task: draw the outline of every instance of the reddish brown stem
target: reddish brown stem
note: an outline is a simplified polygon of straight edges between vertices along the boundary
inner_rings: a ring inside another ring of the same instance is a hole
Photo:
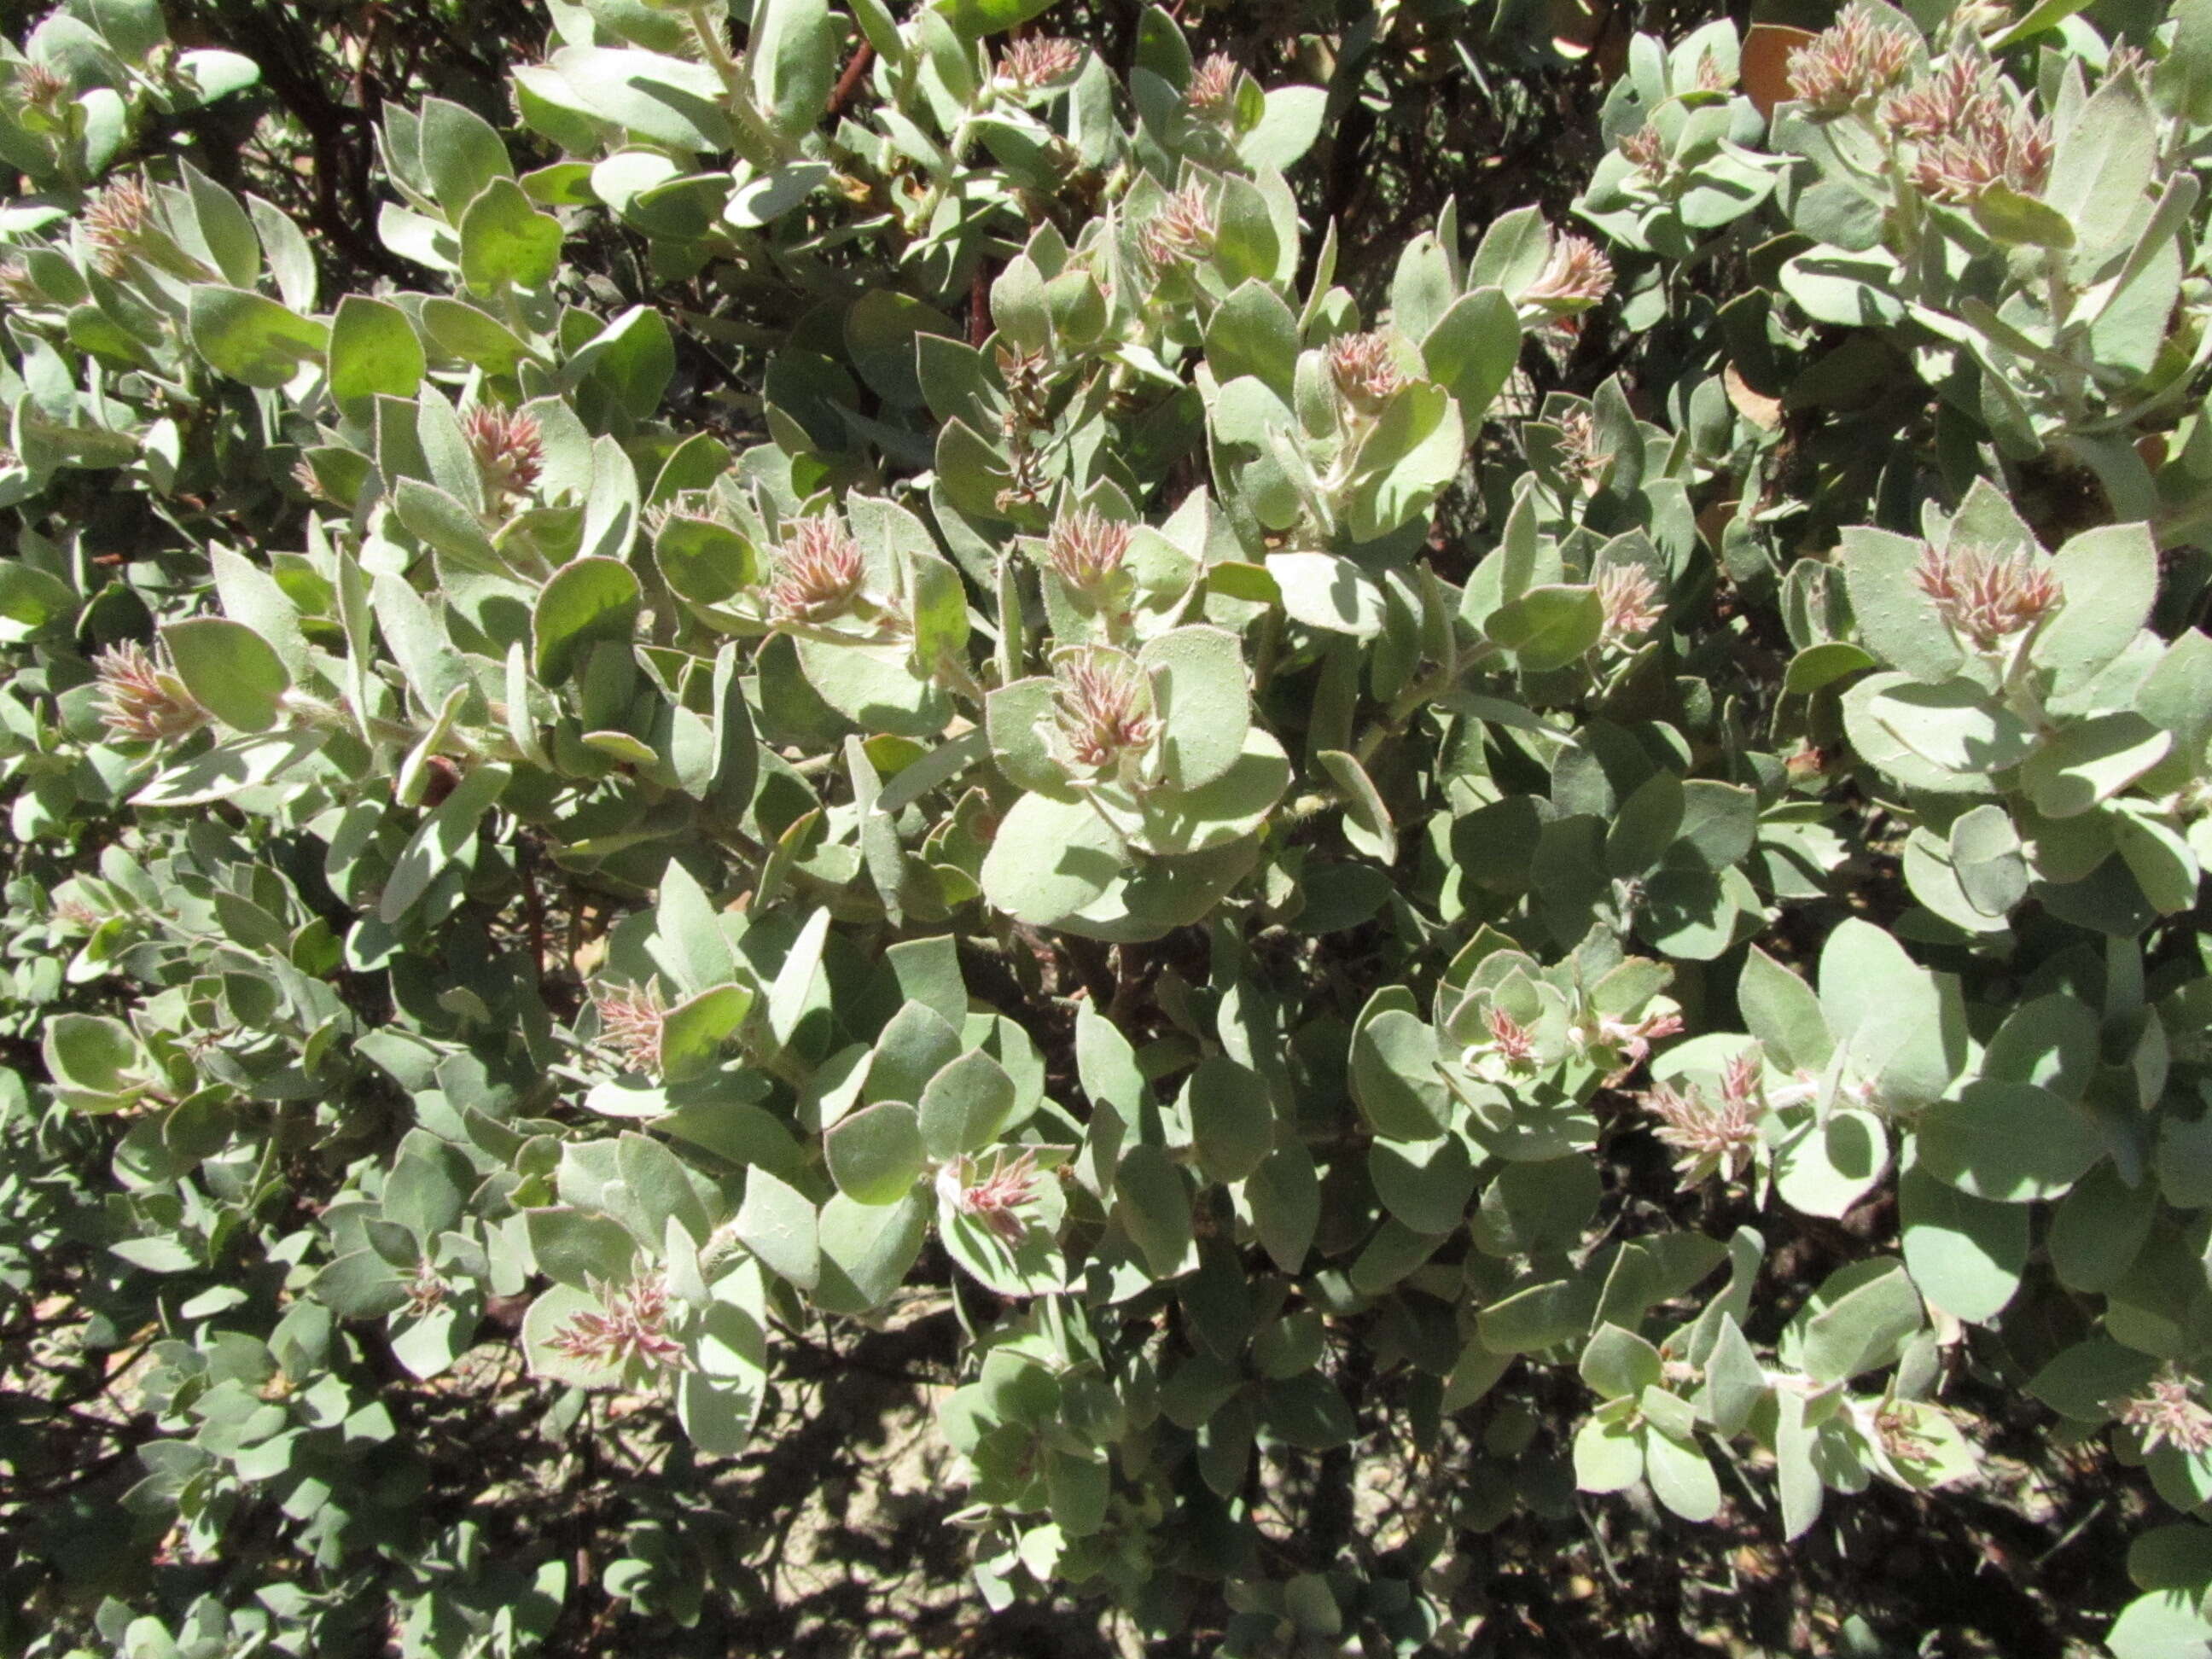
[[[832,118],[837,117],[857,89],[874,60],[875,52],[872,45],[863,40],[855,49],[834,88],[827,106],[827,115]]]

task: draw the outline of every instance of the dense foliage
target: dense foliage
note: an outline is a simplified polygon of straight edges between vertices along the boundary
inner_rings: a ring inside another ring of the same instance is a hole
[[[1659,1559],[1716,1521],[1809,1543],[1879,1486],[1968,1503],[1999,1434],[2080,1458],[2124,1493],[2133,1591],[2078,1610],[2119,1659],[2212,1653],[2212,969],[2199,887],[2212,836],[2212,286],[2201,265],[2212,133],[2212,0],[1853,7],[1807,29],[1453,0],[1169,11],[1008,0],[589,0],[371,7],[69,0],[0,47],[1,436],[0,851],[0,1639],[33,1654],[596,1653],[623,1628],[722,1652],[787,1535],[740,1511],[732,1480],[817,1439],[816,1384],[885,1354],[922,1366],[979,1604],[1106,1607],[1148,1637],[1222,1655],[1463,1650],[1492,1610],[1454,1562],[1511,1519],[1632,1505]]]

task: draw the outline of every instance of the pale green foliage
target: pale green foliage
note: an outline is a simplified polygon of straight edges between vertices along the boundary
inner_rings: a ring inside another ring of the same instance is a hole
[[[0,757],[15,840],[6,1016],[46,1073],[3,1096],[11,1191],[94,1132],[108,1183],[69,1226],[159,1337],[137,1390],[161,1429],[128,1506],[204,1556],[264,1509],[317,1574],[259,1611],[203,1601],[179,1632],[102,1613],[119,1651],[222,1651],[272,1622],[308,1645],[373,1548],[412,1553],[392,1613],[406,1652],[523,1651],[574,1593],[560,1559],[492,1559],[470,1525],[419,1538],[368,1476],[398,1432],[362,1345],[423,1380],[509,1344],[582,1435],[590,1390],[653,1395],[702,1459],[743,1452],[776,1371],[777,1328],[881,1317],[942,1246],[973,1340],[939,1426],[961,1458],[981,1594],[1104,1593],[1165,1632],[1218,1591],[1237,1655],[1362,1633],[1411,1648],[1436,1627],[1418,1568],[1357,1546],[1285,1576],[1259,1551],[1251,1496],[1286,1459],[1354,1446],[1395,1404],[1423,1438],[1542,1367],[1586,1384],[1587,1411],[1553,1427],[1577,1485],[1708,1522],[1752,1469],[1793,1539],[1874,1479],[1929,1492],[1976,1478],[1975,1425],[1944,1387],[1960,1348],[2135,1462],[2186,1516],[2212,1503],[2212,1418],[2191,1394],[2212,1352],[2201,863],[2212,854],[2212,647],[2198,630],[2207,517],[2199,184],[2212,11],[2190,0],[2138,63],[2046,8],[1981,94],[2051,127],[2048,161],[1968,196],[1927,173],[1888,105],[1984,49],[1896,14],[1898,77],[1841,112],[1745,96],[1731,27],[1633,45],[1581,212],[1620,252],[1628,327],[1670,343],[1589,395],[1522,396],[1524,337],[1566,337],[1603,290],[1590,253],[1529,210],[1418,236],[1366,315],[1287,178],[1321,128],[1323,91],[1198,64],[1165,12],[1147,12],[1126,86],[1091,49],[1005,36],[1035,5],[763,0],[733,33],[720,6],[571,5],[512,90],[542,165],[459,103],[386,109],[379,235],[424,285],[330,295],[298,230],[181,161],[94,184],[143,101],[234,86],[222,53],[169,52],[152,6],[87,0],[29,43],[76,80],[66,119],[9,106],[0,152],[42,190],[10,205],[4,501],[18,523],[0,578]],[[2113,1632],[2121,1659],[2212,1640],[2195,1521]],[[1895,1229],[1781,1316],[1765,1266],[1799,1216],[1832,1220],[1894,1199]],[[1790,453],[1846,447],[1882,374],[1934,393],[1862,488]],[[702,1581],[653,1533],[609,1577],[610,1593],[696,1617]],[[87,473],[170,521],[163,547],[110,545],[71,517]],[[194,491],[277,492],[283,529],[247,536],[174,511]],[[2094,479],[2087,512],[2022,515],[2029,465]],[[637,303],[572,263],[612,225],[640,259]],[[1743,275],[1722,312],[1679,285],[1716,258]],[[27,1204],[0,1258],[27,1261],[61,1226]],[[750,434],[700,417],[702,363]],[[854,96],[833,76],[864,37],[874,57]],[[1528,1446],[1495,1463],[1543,1503]]]

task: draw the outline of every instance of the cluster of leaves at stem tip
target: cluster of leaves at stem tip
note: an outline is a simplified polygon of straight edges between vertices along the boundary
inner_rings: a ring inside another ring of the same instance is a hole
[[[593,1594],[682,1624],[741,1583],[698,1505],[653,1512],[594,1588],[554,1534],[492,1541],[460,1471],[415,1444],[427,1413],[520,1387],[554,1456],[611,1432],[610,1401],[665,1435],[669,1491],[756,1447],[792,1343],[952,1311],[963,1337],[937,1418],[981,1601],[1101,1597],[1156,1635],[1201,1626],[1231,1656],[1453,1644],[1441,1561],[1463,1535],[1638,1486],[1684,1525],[1747,1512],[1792,1540],[1872,1483],[1971,1489],[1994,1401],[2144,1471],[2159,1499],[2108,1640],[2119,1658],[2203,1650],[2212,1581],[2212,997],[2200,878],[2212,851],[2212,288],[2201,264],[2212,132],[2212,4],[1850,7],[1820,33],[1636,35],[1602,101],[1601,152],[1565,216],[1520,207],[1364,251],[1364,306],[1304,163],[1393,54],[1462,46],[1547,73],[1565,48],[1486,7],[1351,7],[1262,76],[1149,9],[1112,54],[1030,0],[564,0],[496,103],[387,98],[374,128],[384,274],[340,271],[208,123],[260,95],[252,58],[173,44],[156,0],[70,0],[0,56],[0,794],[9,811],[0,1014],[0,1325],[47,1320],[120,1379],[117,1486],[12,1515],[0,1560],[37,1652],[521,1654]],[[1424,1469],[1384,1532],[1304,1523],[1348,1458]],[[1853,1217],[1857,1254],[1784,1300],[1772,1257],[1807,1224]],[[1561,391],[1601,331],[1621,371]]]

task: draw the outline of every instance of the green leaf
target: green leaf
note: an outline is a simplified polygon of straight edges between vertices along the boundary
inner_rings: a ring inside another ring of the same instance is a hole
[[[1055,1453],[1046,1468],[1048,1508],[1059,1531],[1069,1539],[1088,1537],[1104,1525],[1112,1494],[1112,1475],[1108,1463]]]
[[[1315,757],[1334,781],[1345,799],[1345,824],[1346,837],[1356,849],[1376,858],[1387,866],[1397,862],[1399,843],[1395,824],[1386,804],[1357,758],[1346,751],[1320,750]]]
[[[1125,1151],[1115,1171],[1114,1212],[1157,1280],[1173,1279],[1188,1270],[1194,1237],[1188,1177],[1161,1146],[1141,1143]]]
[[[1249,701],[1243,651],[1236,636],[1219,628],[1194,626],[1172,629],[1147,641],[1138,653],[1138,663],[1151,677],[1160,731],[1158,751],[1162,780],[1167,787],[1182,792],[1200,788],[1223,776],[1243,754],[1249,726]]]
[[[2021,770],[2021,781],[2039,811],[2053,819],[2077,816],[2118,793],[2164,757],[2172,745],[2170,734],[2132,711],[2121,711],[2069,724],[2036,749]]]
[[[550,685],[559,685],[576,672],[592,647],[602,641],[629,646],[643,600],[638,580],[627,565],[611,558],[587,556],[573,561],[557,571],[539,594],[532,613],[533,664],[538,678]]]
[[[845,318],[844,336],[847,352],[861,380],[886,401],[905,409],[921,408],[925,401],[917,362],[917,339],[923,336],[947,337],[956,332],[952,322],[943,313],[911,296],[889,289],[872,289],[855,301]]]
[[[1351,561],[1323,552],[1300,551],[1266,554],[1264,567],[1279,587],[1285,612],[1293,619],[1309,627],[1366,639],[1382,631],[1385,608],[1381,589]]]
[[[2056,1206],[2046,1241],[2052,1267],[2060,1282],[2070,1290],[2100,1295],[2114,1288],[2134,1266],[2158,1218],[2159,1184],[2146,1180],[2130,1187],[2116,1164],[2102,1163],[2085,1175]]]
[[[534,360],[535,355],[528,343],[503,323],[472,305],[441,295],[424,299],[420,313],[423,326],[440,349],[495,376],[514,376],[523,362]]]
[[[2112,825],[2121,857],[2152,907],[2161,915],[2177,915],[2194,908],[2201,878],[2199,861],[2190,842],[2156,818],[2118,816]]]
[[[1717,872],[1693,867],[1665,867],[1644,882],[1643,901],[1635,922],[1638,934],[1667,955],[1694,960],[1714,960],[1735,945],[1747,917],[1756,919],[1761,914],[1757,894],[1741,871],[1731,869]]]
[[[1960,678],[1932,684],[1907,682],[1892,684],[1874,693],[1866,704],[1874,719],[1916,754],[1954,772],[1984,774],[2004,770],[2026,760],[2035,748],[2035,733],[2015,712],[1970,680]]]
[[[1518,361],[1522,342],[1516,308],[1499,289],[1487,286],[1463,295],[1455,301],[1420,343],[1428,377],[1443,386],[1458,403],[1466,430],[1474,431]]]
[[[433,191],[448,219],[458,220],[473,199],[496,179],[512,179],[513,168],[497,131],[473,111],[447,100],[434,97],[424,100],[419,112],[419,155]]]
[[[551,216],[538,210],[518,183],[504,176],[491,182],[470,203],[459,225],[461,272],[469,289],[492,297],[509,287],[536,288],[547,283],[558,267],[562,240],[561,224]]]
[[[1484,1346],[1496,1353],[1528,1353],[1553,1347],[1584,1333],[1597,1307],[1600,1287],[1586,1279],[1571,1279],[1540,1283],[1514,1292],[1483,1308],[1478,1318],[1478,1331]]]
[[[2067,1100],[2081,1100],[2100,1063],[2100,1040],[2097,1014],[2078,999],[2063,993],[2054,993],[2023,1002],[2011,1011],[1989,1041],[1982,1058],[1981,1075],[1987,1079],[2035,1084]]]
[[[1306,155],[1319,133],[1327,111],[1328,95],[1323,88],[1296,84],[1267,90],[1259,123],[1237,141],[1239,157],[1255,172],[1286,172]]]
[[[1352,1442],[1358,1431],[1354,1412],[1334,1385],[1316,1372],[1265,1385],[1260,1411],[1263,1425],[1271,1436],[1308,1452],[1323,1453]]]
[[[839,70],[842,33],[824,0],[764,0],[753,11],[753,27],[747,53],[755,97],[781,132],[794,137],[810,131],[823,117]]]
[[[226,724],[243,732],[264,732],[276,724],[292,683],[276,649],[251,629],[230,619],[212,617],[191,618],[163,626],[160,636],[173,659],[177,674],[194,699]]]
[[[754,1003],[751,989],[738,984],[722,984],[698,992],[678,1004],[665,1015],[661,1035],[661,1074],[670,1083],[681,1082],[708,1073],[714,1067],[726,1042],[735,1035]]]
[[[2039,199],[2014,190],[2002,180],[1994,180],[1978,191],[1972,204],[1972,216],[1980,227],[1997,241],[2063,251],[2072,248],[2075,240],[2074,228],[2065,216]]]
[[[732,1228],[747,1249],[778,1274],[802,1291],[813,1291],[820,1279],[821,1258],[816,1207],[802,1194],[765,1169],[756,1166],[746,1172],[744,1194]]]
[[[712,898],[683,863],[672,860],[663,876],[653,914],[654,928],[647,946],[661,971],[686,993],[694,993],[728,984],[736,976],[735,963]]]
[[[320,357],[329,343],[330,328],[322,322],[298,315],[275,301],[249,291],[202,284],[190,290],[187,325],[193,345],[205,362],[219,372],[258,387],[274,388],[286,385],[306,362]]]
[[[1605,869],[1614,877],[1640,876],[1656,866],[1674,842],[1682,825],[1685,805],[1683,782],[1674,773],[1663,770],[1655,772],[1623,800],[1605,835]]]
[[[365,421],[369,417],[372,399],[380,394],[408,399],[416,394],[427,367],[422,343],[404,312],[395,306],[360,295],[347,295],[341,300],[330,327],[329,368],[331,394],[350,420]]]
[[[1231,173],[1221,178],[1217,201],[1216,231],[1211,254],[1212,267],[1232,284],[1250,277],[1276,278],[1282,248],[1274,219],[1265,198],[1253,182]]]
[[[1948,844],[1952,868],[1962,892],[1977,910],[1990,917],[2004,916],[2026,896],[2029,876],[2019,836],[2008,812],[1995,804],[1984,804],[1961,815],[1952,823]]]
[[[79,599],[74,589],[58,577],[20,559],[0,560],[0,640],[18,643],[76,615]]]
[[[735,645],[726,645],[716,657],[712,683],[715,756],[707,804],[711,811],[738,814],[752,801],[759,775],[761,750],[746,701]]]
[[[675,514],[653,538],[653,557],[661,568],[661,578],[676,596],[696,604],[719,604],[761,580],[761,566],[750,542],[728,526],[708,520]]]
[[[1923,544],[1916,539],[1862,526],[1844,529],[1839,550],[1850,603],[1861,637],[1874,653],[1916,679],[1932,684],[1950,679],[1964,660],[1961,647],[1913,578],[1923,554]]]
[[[1229,1184],[1246,1179],[1260,1169],[1273,1151],[1275,1132],[1274,1111],[1265,1083],[1257,1073],[1224,1056],[1212,1055],[1201,1060],[1185,1085],[1181,1100],[1190,1119],[1198,1165],[1209,1180]]]
[[[1714,1427],[1724,1437],[1732,1437],[1741,1432],[1770,1387],[1766,1374],[1733,1316],[1723,1315],[1717,1324],[1716,1339],[1705,1363],[1708,1383],[1708,1402]]]
[[[1362,1019],[1353,1036],[1351,1057],[1351,1080],[1353,1097],[1375,1133],[1390,1139],[1427,1141],[1443,1133],[1449,1123],[1449,1096],[1437,1069],[1439,1054],[1435,1033],[1425,1023],[1402,1009],[1386,1007]]]
[[[1814,1460],[1814,1432],[1805,1425],[1805,1398],[1793,1391],[1774,1395],[1774,1468],[1783,1502],[1783,1538],[1793,1540],[1812,1531],[1812,1524],[1820,1518],[1820,1469]]]
[[[1666,1509],[1683,1519],[1699,1523],[1712,1521],[1721,1510],[1722,1494],[1717,1478],[1704,1452],[1692,1442],[1679,1440],[1654,1428],[1644,1434],[1645,1474],[1656,1498]]]
[[[572,382],[600,388],[636,421],[652,418],[676,370],[675,343],[667,321],[657,310],[640,305],[623,313],[570,356],[565,372]]]
[[[1577,1490],[1600,1493],[1622,1491],[1636,1484],[1644,1474],[1644,1435],[1626,1418],[1593,1418],[1584,1422],[1577,1431],[1572,1444],[1572,1458]]]
[[[2029,1250],[2029,1214],[2024,1206],[1973,1198],[1914,1168],[1901,1176],[1898,1189],[1904,1258],[1913,1281],[1931,1305],[1966,1322],[1985,1325],[1998,1316],[2017,1292]]]
[[[194,806],[228,799],[241,789],[272,781],[322,748],[330,734],[313,728],[286,730],[271,736],[240,738],[216,745],[167,769],[131,799],[133,805],[171,808]]]
[[[1578,1243],[1603,1194],[1601,1179],[1591,1159],[1577,1154],[1507,1164],[1485,1189],[1473,1232],[1477,1249],[1492,1256],[1507,1257],[1571,1249]]]
[[[802,925],[769,988],[767,1012],[770,1031],[779,1043],[790,1043],[815,1001],[816,983],[823,974],[823,962],[832,914],[825,908],[813,910]]]
[[[310,1292],[341,1319],[380,1318],[409,1303],[408,1287],[392,1265],[370,1249],[350,1251],[336,1258],[313,1278]]]
[[[1083,799],[1066,800],[1034,793],[1023,795],[1002,819],[981,869],[981,885],[991,905],[1020,921],[1040,926],[1054,924],[1099,897],[1120,874],[1129,857],[1124,842],[1095,808]]]
[[[178,165],[186,205],[182,214],[173,214],[172,223],[182,242],[195,254],[204,248],[226,281],[240,288],[251,289],[260,276],[261,251],[250,217],[237,198],[185,160]]]
[[[1802,1342],[1798,1360],[1808,1376],[1821,1382],[1842,1382],[1893,1362],[1905,1340],[1923,1328],[1921,1298],[1902,1264],[1875,1261],[1856,1265],[1866,1271],[1846,1270],[1856,1280],[1849,1290],[1832,1299],[1818,1298],[1809,1318],[1801,1316]]]
[[[1795,654],[1785,673],[1783,689],[1786,695],[1808,696],[1853,673],[1875,666],[1877,659],[1858,646],[1845,641],[1828,641],[1814,643]]]
[[[2056,213],[2072,225],[2086,254],[2103,255],[2118,246],[2145,209],[2144,196],[2160,164],[2160,130],[2142,91],[2142,76],[2106,77],[2090,99],[2071,100],[2067,118],[2054,135],[2054,154],[2042,196]]]
[[[1310,1155],[1302,1145],[1291,1144],[1273,1152],[1245,1182],[1245,1193],[1253,1212],[1254,1227],[1268,1256],[1285,1274],[1300,1272],[1316,1237],[1321,1212],[1321,1194],[1317,1175]]]
[[[1775,1149],[1774,1160],[1775,1190],[1784,1201],[1802,1213],[1841,1218],[1880,1179],[1890,1164],[1887,1131],[1881,1119],[1871,1112],[1839,1109],[1814,1121]]]
[[[1933,1105],[1921,1121],[1917,1139],[1922,1166],[1930,1174],[1972,1196],[2005,1204],[2059,1197],[2105,1154],[2105,1139],[2092,1120],[2051,1092],[2033,1084],[1981,1079],[1966,1085],[1958,1097]]]
[[[1263,281],[1255,278],[1245,282],[1216,308],[1206,329],[1206,356],[1218,383],[1224,385],[1243,376],[1255,376],[1287,403],[1293,397],[1299,342],[1297,319],[1283,299]]]
[[[445,799],[425,817],[395,861],[379,904],[378,917],[386,925],[396,924],[428,890],[432,883],[475,836],[483,816],[499,801],[513,775],[509,767],[486,762],[470,769]]]
[[[1990,45],[1992,50],[2002,51],[2056,26],[2084,9],[2087,0],[2042,0],[2016,21],[2008,27]]]
[[[416,477],[398,478],[392,496],[394,513],[404,528],[430,548],[463,562],[466,567],[484,573],[496,572],[502,567],[500,556],[477,515],[456,497]]]
[[[1897,295],[1898,270],[1893,259],[1877,254],[1855,257],[1816,252],[1796,255],[1784,264],[1778,276],[1782,290],[1815,321],[1851,327],[1893,325],[1902,321],[1905,307]]]
[[[939,1160],[979,1151],[994,1139],[1015,1107],[1015,1085],[1003,1066],[981,1049],[970,1049],[933,1074],[923,1090],[919,1103],[920,1129],[928,1156]]]
[[[72,1012],[56,1014],[46,1022],[40,1048],[46,1068],[69,1103],[80,1109],[100,1111],[118,1109],[141,1094],[152,1080],[141,1069],[145,1057],[135,1033],[122,1020]]]
[[[1817,996],[1808,984],[1755,945],[1749,947],[1736,990],[1737,1000],[1751,1034],[1759,1040],[1769,1058],[1785,1071],[1819,1071],[1827,1065],[1833,1046]]]
[[[985,726],[995,762],[1009,781],[1024,789],[1042,791],[1057,796],[1067,787],[1067,775],[1050,752],[1042,729],[1051,719],[1057,683],[1049,677],[1036,676],[1015,680],[990,690],[986,700]]]
[[[920,1001],[908,1001],[885,1024],[872,1050],[863,1097],[870,1102],[890,1099],[919,1101],[933,1078],[959,1058],[963,1048],[959,1033],[938,1011]]]
[[[2080,1422],[2100,1425],[2112,1419],[2121,1399],[2141,1391],[2159,1367],[2155,1357],[2126,1347],[2108,1337],[2097,1334],[2057,1352],[2027,1382],[2027,1392],[2063,1416]]]
[[[945,17],[964,40],[979,40],[989,35],[1002,33],[1028,21],[1048,9],[1053,0],[933,0],[932,10]]]
[[[642,1245],[651,1251],[661,1249],[672,1221],[696,1245],[704,1243],[713,1230],[705,1206],[683,1163],[662,1142],[646,1134],[625,1131],[617,1141],[617,1169],[629,1204],[635,1206]]]
[[[440,1234],[453,1230],[461,1221],[469,1192],[476,1184],[474,1171],[455,1148],[421,1133],[410,1135],[387,1175],[381,1200],[382,1218],[407,1229],[421,1246],[428,1247]]]
[[[187,107],[193,102],[204,105],[257,84],[260,76],[259,65],[251,58],[237,53],[216,49],[198,49],[182,52],[177,59],[177,71],[186,88],[184,96]]]
[[[1140,832],[1131,838],[1144,850],[1171,857],[1196,854],[1242,840],[1258,830],[1291,782],[1291,766],[1278,741],[1256,726],[1244,732],[1243,752],[1225,772],[1198,788],[1177,793],[1164,788],[1149,791],[1139,799]]]
[[[2158,555],[2148,526],[2141,523],[2100,526],[2071,538],[2052,558],[2050,569],[2064,599],[2055,615],[2037,635],[2031,650],[2034,662],[2055,673],[2054,694],[2063,697],[2087,685],[2122,654],[2148,623],[2160,587]]]
[[[1759,805],[1757,794],[1750,788],[1709,779],[1689,779],[1681,785],[1683,808],[1680,829],[1666,860],[1670,866],[1723,871],[1748,858],[1757,836]]]
[[[519,67],[513,75],[517,85],[554,107],[572,110],[616,125],[653,142],[698,154],[730,149],[734,136],[724,110],[726,90],[710,65],[640,50],[568,45],[555,52],[544,65]]]
[[[1491,641],[1512,654],[1516,666],[1526,672],[1542,672],[1566,666],[1595,647],[1603,629],[1604,608],[1594,586],[1539,586],[1500,606],[1487,617],[1483,627]]]
[[[2177,748],[2186,756],[2202,755],[2208,735],[2212,735],[2212,636],[2192,629],[2168,645],[2160,660],[2142,682],[2136,702],[2140,712],[2175,735]]]
[[[1663,1374],[1660,1352],[1644,1338],[1617,1324],[1604,1324],[1592,1335],[1582,1355],[1578,1369],[1583,1382],[1603,1401],[1640,1395],[1644,1389],[1660,1384]]]
[[[1413,1233],[1427,1236],[1448,1235],[1462,1224],[1476,1184],[1475,1169],[1465,1142],[1455,1135],[1446,1135],[1430,1142],[1376,1140],[1368,1148],[1369,1176],[1385,1210]]]
[[[805,637],[795,641],[799,659],[808,682],[831,708],[867,730],[917,738],[934,738],[942,732],[952,712],[950,699],[904,644],[848,644]]]
[[[715,1285],[716,1298],[702,1310],[690,1343],[690,1365],[678,1378],[676,1393],[678,1419],[695,1449],[708,1456],[735,1456],[750,1443],[752,1427],[768,1389],[768,1341],[758,1269],[748,1264]],[[745,1305],[736,1305],[732,1297],[741,1297]]]
[[[908,1196],[923,1173],[928,1157],[915,1108],[898,1102],[883,1102],[840,1119],[824,1135],[824,1149],[830,1170],[840,1192],[858,1204],[886,1206]]]
[[[2193,1590],[2161,1589],[2139,1597],[2128,1605],[2105,1638],[2104,1644],[2113,1659],[2205,1659],[2212,1651],[2212,1624],[2197,1609],[2198,1595]]]
[[[628,1279],[638,1248],[628,1231],[610,1217],[561,1206],[525,1211],[527,1236],[536,1267],[562,1285],[585,1291],[592,1280],[619,1283]]]
[[[904,1279],[926,1242],[933,1205],[926,1194],[913,1190],[894,1204],[865,1205],[842,1193],[834,1195],[821,1212],[819,1231],[823,1272],[815,1300],[828,1311],[852,1314],[865,1313],[888,1300]]]

